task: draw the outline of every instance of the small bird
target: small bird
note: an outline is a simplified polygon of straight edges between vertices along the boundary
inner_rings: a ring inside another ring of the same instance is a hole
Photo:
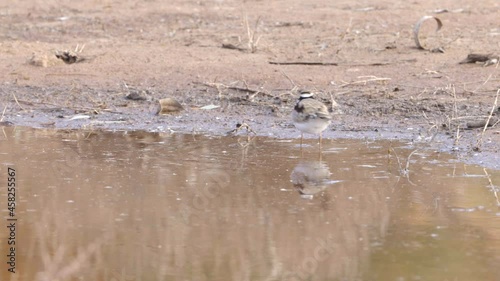
[[[292,113],[292,117],[295,127],[301,131],[301,144],[302,146],[303,133],[315,134],[319,134],[319,141],[321,147],[322,137],[322,133],[328,126],[332,118],[330,113],[326,105],[319,101],[313,98],[313,93],[306,91],[302,91]]]
[[[326,163],[322,161],[301,161],[295,167],[291,174],[291,181],[294,186],[300,194],[302,198],[309,199],[313,199],[313,195],[314,195],[324,190],[331,184],[338,182],[330,180],[331,173]]]

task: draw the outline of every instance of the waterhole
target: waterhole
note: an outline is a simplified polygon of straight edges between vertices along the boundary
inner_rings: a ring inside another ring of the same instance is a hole
[[[500,213],[498,196],[500,172],[461,163],[449,155],[395,141],[324,140],[320,151],[316,140],[307,140],[301,149],[298,140],[280,140],[258,137],[227,137],[139,132],[102,132],[51,130],[4,127],[0,133],[0,208],[3,220],[0,224],[0,280],[278,280],[497,280],[500,275]],[[9,218],[7,182],[9,168],[16,171],[16,190],[15,275],[9,272]]]

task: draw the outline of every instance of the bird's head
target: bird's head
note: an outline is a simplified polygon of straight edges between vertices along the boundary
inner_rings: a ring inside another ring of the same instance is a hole
[[[299,100],[301,100],[309,98],[313,98],[314,96],[314,94],[308,91],[301,91],[300,94]]]

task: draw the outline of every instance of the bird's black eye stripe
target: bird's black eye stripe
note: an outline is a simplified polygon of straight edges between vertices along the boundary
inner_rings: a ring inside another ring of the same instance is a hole
[[[296,104],[294,108],[294,110],[298,112],[298,113],[302,113],[304,109],[304,106],[300,104]]]

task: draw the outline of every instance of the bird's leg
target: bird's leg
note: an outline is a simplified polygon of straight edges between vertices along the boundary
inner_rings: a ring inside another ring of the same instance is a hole
[[[319,136],[319,145],[321,151],[322,143],[322,131]]]
[[[301,138],[300,145],[302,148],[303,140],[303,134],[301,131]]]

